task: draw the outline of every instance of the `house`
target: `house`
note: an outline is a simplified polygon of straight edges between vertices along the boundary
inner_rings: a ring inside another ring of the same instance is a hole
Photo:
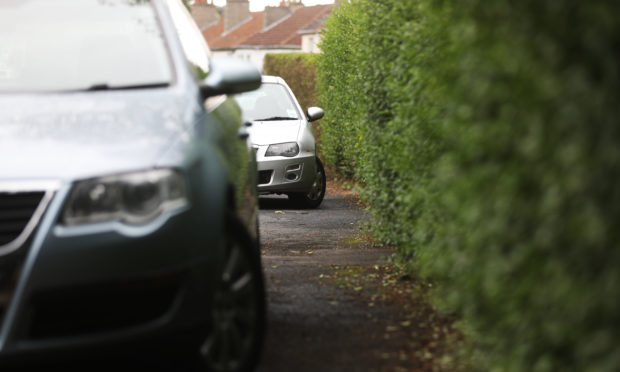
[[[301,35],[301,51],[307,53],[320,53],[321,51],[318,45],[320,41],[321,37],[320,33],[325,26],[325,17],[321,17],[323,18],[318,19],[297,32]]]
[[[320,35],[320,31],[324,25],[324,19],[332,12],[333,4],[304,7],[299,0],[283,2],[277,7],[266,7],[262,12],[249,12],[249,0],[227,0],[226,6],[218,20],[208,25],[203,29],[203,34],[215,56],[233,56],[250,61],[258,68],[262,70],[264,56],[268,53],[299,52],[319,52],[317,46]]]

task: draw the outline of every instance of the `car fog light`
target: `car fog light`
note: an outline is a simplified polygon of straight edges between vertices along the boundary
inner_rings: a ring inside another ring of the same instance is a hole
[[[179,172],[169,169],[159,169],[84,180],[75,184],[67,200],[63,213],[62,222],[67,225],[74,225],[115,220],[131,224],[142,224],[152,220],[167,210],[183,207],[188,204],[186,192],[185,180]]]

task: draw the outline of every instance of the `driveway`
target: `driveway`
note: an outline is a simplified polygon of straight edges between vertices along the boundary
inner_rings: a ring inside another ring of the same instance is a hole
[[[261,197],[260,224],[263,262],[268,293],[268,328],[262,362],[258,371],[429,371],[438,369],[438,357],[443,354],[446,335],[452,332],[449,321],[437,315],[425,298],[427,284],[412,280],[402,280],[394,268],[386,259],[392,252],[369,241],[363,227],[368,218],[352,196],[330,186],[321,207],[314,210],[300,210],[290,207],[286,197]]]

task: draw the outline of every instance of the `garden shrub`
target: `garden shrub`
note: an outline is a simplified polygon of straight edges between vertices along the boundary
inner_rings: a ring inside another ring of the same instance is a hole
[[[620,4],[601,0],[585,2],[570,0],[556,2],[457,0],[359,0],[342,3],[329,19],[318,65],[319,100],[327,111],[321,132],[327,161],[361,181],[378,237],[394,246],[398,254],[438,284],[437,299],[461,318],[472,350],[473,369],[488,371],[620,371],[620,252],[620,232],[614,224],[620,219],[620,104],[620,28],[616,19]]]
[[[451,1],[454,10],[450,33],[455,56],[446,67],[446,112],[443,130],[445,145],[449,150],[436,169],[437,205],[444,215],[440,233],[420,251],[420,263],[429,275],[447,279],[441,298],[460,311],[475,333],[481,369],[503,371],[620,371],[620,302],[614,300],[620,296],[620,232],[615,226],[620,216],[620,145],[619,66],[620,28],[615,16],[620,10],[618,3],[595,1],[540,2],[532,0],[487,2],[472,0],[465,2]]]
[[[263,71],[265,75],[281,76],[287,83],[297,98],[303,110],[305,110],[309,107],[313,106],[317,106],[315,65],[316,55],[308,53],[272,53],[266,55],[264,60]]]
[[[307,53],[269,53],[265,55],[263,70],[263,74],[282,77],[286,81],[298,100],[301,107],[305,111],[308,107],[317,106],[317,92],[316,69],[317,59],[315,54]],[[323,155],[320,131],[321,131],[321,121],[312,122],[312,126],[316,141],[317,151],[322,159]]]
[[[374,229],[382,240],[395,246],[402,257],[412,257],[416,245],[425,234],[418,234],[417,226],[421,212],[430,208],[426,203],[430,189],[426,186],[431,176],[430,168],[441,151],[441,143],[437,140],[438,92],[434,70],[439,56],[442,33],[440,12],[432,13],[428,11],[429,1],[404,2],[400,1],[358,1],[341,5],[327,22],[328,31],[324,36],[321,46],[324,52],[319,58],[319,75],[320,103],[327,108],[323,124],[323,140],[326,158],[335,166],[353,176],[364,185],[363,196],[372,212]]]
[[[359,86],[356,63],[360,60],[357,56],[360,50],[359,17],[359,12],[355,4],[344,2],[333,10],[331,15],[326,22],[326,27],[329,31],[324,33],[322,38],[321,47],[324,53],[319,56],[317,66],[317,80],[319,92],[319,105],[327,112],[321,122],[321,140],[324,159],[330,166],[336,169],[342,174],[348,176],[354,176],[358,161],[361,141],[360,127],[362,123],[362,103],[363,95]]]

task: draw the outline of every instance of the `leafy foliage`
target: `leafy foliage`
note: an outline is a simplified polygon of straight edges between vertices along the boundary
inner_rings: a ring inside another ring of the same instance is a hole
[[[307,53],[272,53],[266,55],[264,60],[263,71],[265,75],[281,76],[287,83],[297,98],[303,110],[309,107],[317,105],[316,92],[315,59],[315,55]]]
[[[363,136],[361,132],[363,122],[361,108],[365,107],[362,100],[364,97],[361,88],[360,76],[356,64],[361,59],[358,55],[362,49],[358,24],[362,15],[361,10],[355,3],[342,2],[332,13],[325,24],[329,31],[325,33],[322,39],[322,47],[325,52],[319,57],[317,81],[319,92],[319,105],[325,109],[326,113],[321,126],[321,138],[323,154],[327,163],[336,168],[344,175],[351,176],[355,174],[355,170],[361,156],[360,145]]]
[[[428,12],[429,1],[392,1],[382,2],[359,1],[339,5],[327,23],[328,32],[324,36],[321,47],[324,52],[319,61],[319,77],[320,101],[327,111],[322,127],[325,157],[328,162],[345,173],[354,176],[365,185],[363,195],[369,203],[377,233],[382,240],[395,246],[403,257],[411,258],[419,241],[424,240],[424,234],[417,227],[422,211],[431,211],[427,202],[430,192],[431,168],[443,145],[437,138],[440,88],[436,88],[436,66],[441,50],[439,49],[442,23],[439,14]]]
[[[309,107],[317,106],[316,55],[308,53],[272,53],[266,55],[264,60],[263,71],[265,75],[281,76],[287,83],[297,98],[302,109],[305,110]],[[317,121],[312,123],[313,130],[315,134],[317,149],[322,159],[322,145],[320,132],[321,130],[321,122]]]
[[[563,2],[455,0],[374,1],[359,0],[340,5],[328,22],[319,63],[320,102],[326,109],[322,138],[327,161],[359,179],[365,186],[364,197],[369,203],[379,237],[395,246],[400,258],[413,263],[425,275],[439,281],[438,300],[464,318],[477,369],[497,371],[620,371],[620,233],[614,223],[620,219],[620,105],[620,27],[614,16],[620,12],[620,4],[601,0],[586,2],[567,0]]]

